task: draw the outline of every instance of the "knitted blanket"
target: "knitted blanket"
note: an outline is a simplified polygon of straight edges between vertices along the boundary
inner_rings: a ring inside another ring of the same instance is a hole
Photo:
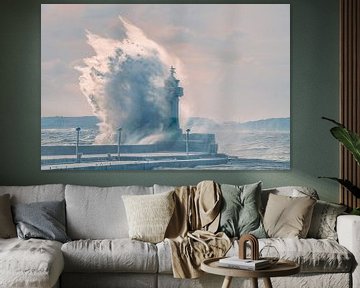
[[[202,272],[200,269],[201,262],[205,259],[224,256],[231,246],[231,242],[224,232],[220,232],[216,233],[219,224],[221,205],[221,190],[219,185],[212,181],[202,181],[196,186],[184,186],[176,188],[174,193],[175,201],[175,211],[166,231],[165,236],[170,245],[172,253],[172,262],[173,274],[175,278],[196,278],[201,276]]]

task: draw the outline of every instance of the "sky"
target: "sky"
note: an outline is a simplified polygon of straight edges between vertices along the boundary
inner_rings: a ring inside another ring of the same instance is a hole
[[[87,40],[90,33],[115,42],[122,41],[127,35],[120,17],[141,30],[146,37],[164,49],[176,68],[176,76],[184,90],[184,96],[180,98],[180,116],[183,121],[190,117],[205,117],[220,122],[234,121],[243,122],[254,120],[290,116],[290,4],[41,4],[41,116],[77,116],[94,115],[93,109],[81,89],[79,81],[81,73],[75,68],[84,66],[84,60],[97,54]]]

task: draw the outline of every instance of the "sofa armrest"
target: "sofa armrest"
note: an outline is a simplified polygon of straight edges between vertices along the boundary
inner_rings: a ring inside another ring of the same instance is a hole
[[[337,231],[339,244],[345,247],[354,255],[356,263],[355,263],[352,275],[353,287],[360,287],[360,216],[352,215],[342,215],[337,217]]]

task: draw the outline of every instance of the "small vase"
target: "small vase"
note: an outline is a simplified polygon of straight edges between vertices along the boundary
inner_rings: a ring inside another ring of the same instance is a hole
[[[275,264],[279,261],[280,257],[280,255],[278,251],[274,246],[270,245],[266,245],[260,250],[259,255],[260,253],[260,259],[265,259],[269,260],[271,264]]]

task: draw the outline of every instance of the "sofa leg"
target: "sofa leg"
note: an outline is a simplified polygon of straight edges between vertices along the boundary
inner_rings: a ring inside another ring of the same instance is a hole
[[[273,288],[270,278],[266,277],[267,278],[263,278],[264,284],[265,284],[265,288]]]
[[[230,276],[225,276],[222,286],[222,288],[230,288],[231,283],[232,279],[232,277]]]

